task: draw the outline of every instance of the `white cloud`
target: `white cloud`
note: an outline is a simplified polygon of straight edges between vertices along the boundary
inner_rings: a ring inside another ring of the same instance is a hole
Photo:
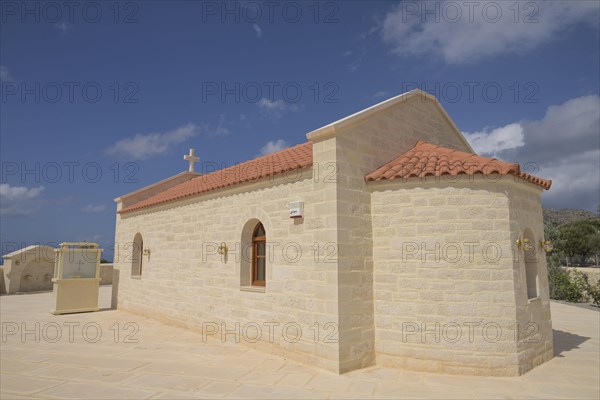
[[[565,208],[569,207],[586,208],[595,211],[597,206],[600,202],[599,195],[600,187],[599,183],[600,159],[600,149],[594,149],[586,152],[582,154],[572,155],[559,160],[553,164],[547,164],[540,167],[539,175],[554,180],[551,189],[544,194],[544,202],[559,206],[554,208]]]
[[[61,23],[57,23],[54,25],[56,29],[60,30],[63,33],[65,33],[73,27],[73,26],[64,22],[59,22]]]
[[[229,134],[230,133],[228,128],[224,126],[226,122],[225,120],[225,116],[221,114],[220,119],[218,124],[214,130],[209,130],[208,126],[204,128],[209,132],[207,133],[217,136],[224,136]]]
[[[357,71],[361,65],[362,61],[362,58],[359,58],[354,60],[349,64],[348,69],[353,72]]]
[[[379,98],[384,97],[388,95],[388,92],[386,91],[379,91],[375,93],[374,93],[372,97],[375,98]]]
[[[536,121],[523,121],[523,127],[526,133],[526,143],[531,150],[535,149],[538,154],[538,159],[543,163],[553,162],[567,155],[582,153],[591,149],[596,149],[600,147],[599,137],[600,125],[600,97],[596,95],[590,95],[571,99],[560,105],[553,105],[547,108],[543,119]],[[521,150],[516,155],[521,158],[525,155]]]
[[[600,3],[595,1],[532,2],[526,3],[502,2],[462,2],[425,1],[421,2],[403,2],[387,13],[381,29],[383,40],[393,47],[393,53],[404,56],[424,56],[428,55],[441,56],[447,63],[454,64],[472,63],[484,58],[506,54],[522,54],[559,37],[568,29],[582,23],[587,23],[597,28]]]
[[[82,208],[82,212],[87,213],[98,213],[102,212],[106,210],[106,206],[104,205],[98,205],[88,204],[88,205]]]
[[[347,66],[348,70],[352,72],[354,72],[358,70],[362,62],[362,56],[363,58],[365,52],[363,51],[359,51],[359,55],[356,56],[355,59],[351,60]],[[346,51],[341,55],[344,57],[348,58],[355,55],[355,52],[351,51]]]
[[[9,184],[0,184],[0,214],[8,216],[30,215],[36,212],[39,208],[39,204],[36,203],[35,200],[45,188],[42,186],[35,188],[31,188],[16,186],[12,186]]]
[[[156,155],[164,154],[173,146],[184,142],[190,138],[196,136],[199,131],[198,127],[191,123],[173,130],[163,133],[137,134],[132,138],[123,139],[118,141],[107,150],[107,154],[115,156],[133,159],[144,159]]]
[[[464,135],[477,153],[485,154],[495,156],[499,153],[505,150],[521,147],[524,145],[524,140],[523,129],[520,123],[514,123],[498,128],[492,130],[484,129],[481,131],[471,133],[463,132]]]
[[[599,202],[600,184],[600,96],[593,95],[570,99],[562,104],[549,106],[543,118],[539,120],[528,120],[516,122],[492,130],[484,129],[478,132],[464,134],[477,152],[483,155],[494,156],[507,161],[515,161],[526,167],[525,171],[554,181],[552,187],[544,196],[545,205],[557,208],[575,207],[595,210]]]
[[[261,98],[259,102],[258,101],[259,107],[260,107],[267,110],[285,110],[286,106],[282,99],[276,100],[269,100],[265,98]]]
[[[0,81],[7,82],[12,82],[13,80],[12,76],[11,76],[10,72],[6,66],[2,65],[0,65]]]
[[[290,111],[298,111],[299,107],[294,104],[286,104],[282,99],[274,100],[270,100],[262,97],[258,103],[259,108],[268,115],[274,118],[280,118],[285,112]]]
[[[282,139],[279,139],[275,141],[270,141],[264,146],[260,149],[260,153],[261,155],[265,155],[273,153],[281,150],[285,148],[289,147],[289,145],[286,141]]]
[[[368,30],[361,32],[358,36],[359,39],[363,41],[367,39],[372,35],[380,31],[384,20],[385,15],[377,8],[374,13],[370,17],[373,23]]]
[[[252,26],[256,34],[257,38],[261,38],[262,36],[262,31],[261,27],[257,24],[253,24]]]
[[[104,235],[100,234],[95,234],[97,235],[93,235],[91,239],[92,239],[93,242],[100,242],[104,237]]]
[[[0,195],[4,199],[10,201],[30,199],[37,197],[44,189],[44,187],[32,188],[30,189],[26,187],[10,186],[10,184],[0,184]]]

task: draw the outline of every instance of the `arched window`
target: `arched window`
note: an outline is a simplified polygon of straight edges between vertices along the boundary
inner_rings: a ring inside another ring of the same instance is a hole
[[[524,234],[524,238],[528,240],[530,245],[530,249],[524,251],[525,274],[527,289],[527,295],[528,299],[533,299],[538,297],[538,262],[536,248],[532,233],[527,229]]]
[[[263,225],[259,222],[254,229],[252,237],[252,286],[265,286],[266,280],[266,233]]]
[[[141,234],[137,233],[134,238],[132,249],[132,260],[131,277],[137,277],[141,276],[142,272],[143,239]]]

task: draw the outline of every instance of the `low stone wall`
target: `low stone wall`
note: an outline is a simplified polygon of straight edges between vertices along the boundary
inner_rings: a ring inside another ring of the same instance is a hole
[[[32,292],[52,290],[52,280],[54,268],[54,248],[49,246],[37,245],[33,245],[2,256],[3,260],[2,272],[4,280],[4,291],[8,294],[13,294],[23,292]]]
[[[21,280],[18,293],[38,292],[47,291],[51,291],[53,287],[52,279],[54,274],[54,265],[52,262],[43,261],[30,263],[23,269],[21,275]]]
[[[20,293],[44,291],[48,291],[52,290],[52,283],[49,278],[53,276],[54,268],[53,264],[43,265],[36,265],[38,264],[32,266],[26,271],[22,281],[17,291],[14,291]],[[100,271],[101,285],[111,285],[113,282],[113,263],[105,263],[100,265]],[[8,293],[7,282],[5,279],[5,273],[4,266],[0,266],[0,294],[4,295]]]
[[[0,265],[0,295],[6,294],[6,289],[4,277],[4,271],[2,267]]]
[[[590,281],[590,283],[596,283],[600,278],[600,268],[594,267],[560,267],[564,270],[568,272],[574,271],[578,271],[583,273],[587,275]]]
[[[100,264],[100,276],[101,280],[100,285],[109,285],[113,283],[113,264],[111,263],[102,263],[104,264]]]
[[[119,287],[120,271],[118,268],[114,268],[113,271],[112,285],[111,302],[111,309],[117,309],[118,307],[118,293]]]

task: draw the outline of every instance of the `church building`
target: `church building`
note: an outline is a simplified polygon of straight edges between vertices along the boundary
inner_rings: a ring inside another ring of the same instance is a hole
[[[186,155],[190,170],[117,198],[115,268],[119,270],[118,308],[201,332],[203,338],[233,341],[339,373],[376,365],[411,370],[458,374],[508,376],[522,374],[554,357],[545,251],[551,250],[545,239],[540,196],[552,183],[522,171],[519,165],[477,155],[435,97],[417,89],[382,102],[306,134],[307,142],[207,174],[194,173],[195,154]]]

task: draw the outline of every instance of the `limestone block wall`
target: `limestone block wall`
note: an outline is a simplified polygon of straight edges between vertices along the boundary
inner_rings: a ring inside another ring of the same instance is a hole
[[[522,341],[516,333],[517,306],[523,307],[522,297],[514,294],[520,278],[513,253],[515,225],[511,209],[525,205],[531,212],[531,225],[535,217],[535,193],[526,199],[531,204],[516,204],[516,199],[522,197],[520,186],[530,184],[515,184],[512,177],[476,177],[458,176],[453,183],[448,179],[428,177],[422,180],[394,181],[373,184],[371,198],[373,241],[376,364],[423,371],[480,375],[516,375],[523,372],[521,355]],[[538,230],[541,225],[541,208],[538,221],[533,227]]]
[[[2,270],[4,277],[4,292],[8,294],[12,294],[20,292],[30,292],[52,290],[52,280],[54,269],[54,248],[49,246],[35,245],[4,255],[3,257],[4,263]]]
[[[53,284],[51,280],[54,275],[54,248],[47,246],[31,246],[4,256],[5,263],[0,270],[0,293],[5,294],[9,293],[45,291],[49,291],[53,289]],[[113,269],[113,264],[101,264],[100,269],[101,285],[107,285],[112,283]]]
[[[181,202],[117,217],[115,267],[120,272],[119,283],[118,307],[210,334],[210,338],[221,338],[226,329],[230,333],[224,338],[280,354],[334,371],[339,371],[338,326],[337,261],[335,251],[328,245],[336,242],[335,185],[322,179],[328,172],[323,163],[315,162],[315,169],[306,169],[256,182],[217,191]],[[267,277],[265,292],[242,286],[242,232],[248,230],[248,220],[263,222],[267,235]],[[137,278],[131,276],[133,237],[141,232],[144,248],[150,249],[150,256],[143,256],[142,276]],[[315,161],[328,159],[336,153],[334,144],[326,141],[314,146]],[[289,219],[289,202],[302,199],[305,203],[305,218],[298,220]],[[223,241],[229,248],[227,258],[217,254],[217,247]]]
[[[100,284],[103,285],[108,285],[112,284],[113,280],[113,264],[111,263],[101,263],[100,266],[100,276],[101,280]]]
[[[306,135],[313,141],[314,168],[216,191],[187,200],[117,216],[115,266],[120,276],[117,306],[216,336],[226,330],[242,342],[340,373],[374,364],[453,373],[511,375],[521,372],[523,355],[540,353],[524,345],[514,331],[517,321],[517,286],[521,284],[518,263],[513,259],[514,225],[510,211],[515,181],[477,177],[451,181],[364,183],[365,175],[413,147],[419,139],[464,151],[471,151],[447,115],[431,97],[418,94],[388,108],[377,108],[366,117],[343,120]],[[264,291],[246,287],[248,279],[243,253],[244,233],[259,219],[267,231],[268,254],[267,285]],[[132,277],[133,241],[138,232],[150,254],[143,256],[142,277]],[[289,220],[289,201],[305,201],[305,219]],[[263,327],[258,341],[249,338],[244,328],[255,329],[255,323]],[[226,243],[230,250],[227,259],[215,253],[219,243]],[[265,323],[275,323],[273,335]],[[459,328],[461,341],[452,337]],[[524,203],[533,201],[534,197],[518,200]],[[292,334],[299,326],[300,336]]]
[[[41,260],[37,261],[31,262],[26,265],[21,274],[20,286],[17,292],[26,292],[49,291],[53,289],[53,284],[51,280],[54,275],[54,262],[48,262]]]
[[[7,293],[6,289],[6,285],[4,275],[4,270],[2,266],[0,266],[0,295],[6,294]]]
[[[340,315],[340,361],[342,373],[375,364],[375,346],[373,300],[373,268],[372,259],[373,247],[371,223],[371,197],[364,176],[413,147],[417,141],[422,140],[465,151],[470,151],[447,118],[430,97],[417,95],[410,97],[396,105],[378,112],[371,116],[341,130],[335,134],[336,148],[335,160],[337,187],[338,270]]]
[[[153,184],[136,191],[128,194],[117,199],[122,205],[124,207],[137,203],[172,187],[192,179],[200,175],[199,173],[186,171],[179,174]]]
[[[517,322],[520,328],[518,343],[519,372],[524,373],[537,366],[553,358],[553,335],[551,319],[548,276],[546,256],[539,242],[544,240],[544,229],[540,195],[541,189],[531,185],[518,185],[509,193],[510,211],[510,223],[513,243],[525,234],[531,235],[530,239],[534,247],[532,251],[526,253],[521,249],[515,248],[515,260],[514,267]],[[537,297],[528,299],[527,285],[526,262],[537,266],[537,276],[534,283],[537,288]]]

